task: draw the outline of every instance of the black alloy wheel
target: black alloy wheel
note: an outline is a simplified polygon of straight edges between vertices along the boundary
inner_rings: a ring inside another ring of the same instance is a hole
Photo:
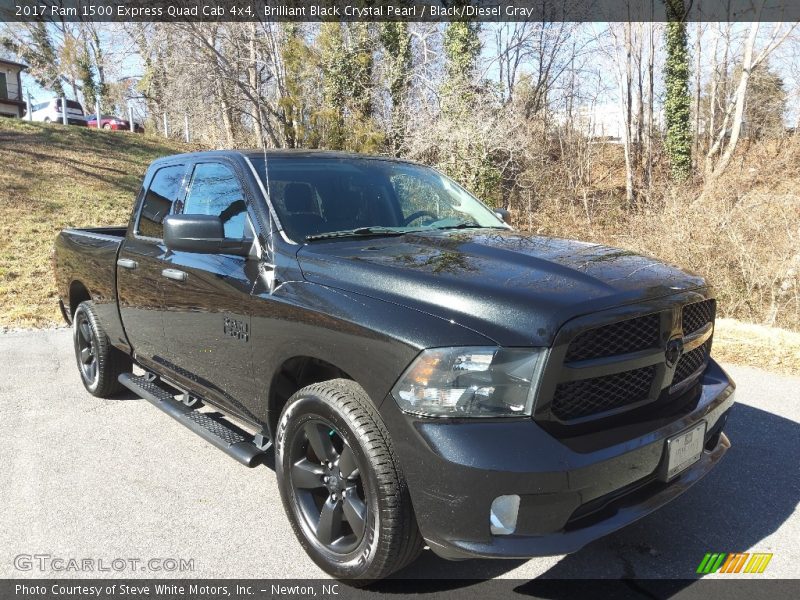
[[[418,529],[406,481],[384,422],[371,399],[356,382],[344,378],[309,385],[296,392],[284,406],[277,425],[276,440],[276,469],[278,485],[286,512],[298,541],[318,566],[334,577],[347,580],[353,585],[361,585],[387,576],[413,561],[422,550],[423,541]]]
[[[290,452],[292,466],[289,477],[297,512],[302,516],[309,532],[313,534],[320,545],[337,554],[347,554],[358,547],[364,536],[367,521],[368,505],[358,463],[353,451],[335,427],[321,419],[310,419],[294,436]]]
[[[73,316],[73,338],[76,360],[84,387],[94,396],[105,398],[112,396],[124,389],[118,380],[119,374],[132,371],[132,360],[128,355],[113,347],[96,313],[93,302],[86,301],[79,304]]]
[[[79,367],[83,378],[86,383],[90,385],[95,385],[99,374],[98,360],[96,348],[96,337],[90,325],[86,312],[79,312],[76,316],[75,326],[76,330],[75,343]]]

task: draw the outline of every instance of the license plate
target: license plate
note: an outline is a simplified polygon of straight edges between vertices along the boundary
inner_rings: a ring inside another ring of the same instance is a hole
[[[666,480],[670,480],[678,474],[693,464],[698,461],[703,451],[705,435],[707,424],[704,420],[691,428],[671,438],[666,441],[667,456],[666,475]]]

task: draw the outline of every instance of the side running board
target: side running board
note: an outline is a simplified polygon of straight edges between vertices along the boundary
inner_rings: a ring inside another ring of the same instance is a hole
[[[135,376],[129,373],[119,375],[118,379],[121,384],[149,402],[245,466],[254,467],[260,464],[261,458],[271,445],[257,446],[253,436],[221,418],[213,418],[208,414],[190,408],[175,399],[171,393],[153,381],[143,376]]]

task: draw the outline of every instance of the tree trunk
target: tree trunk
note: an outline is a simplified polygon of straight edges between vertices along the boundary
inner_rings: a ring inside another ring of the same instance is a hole
[[[706,132],[707,146],[710,149],[713,145],[716,127],[716,111],[718,102],[717,93],[718,95],[719,71],[719,64],[717,56],[717,52],[720,33],[720,25],[716,24],[714,31],[714,39],[712,53],[712,73],[711,86],[708,100],[709,106],[709,113]],[[710,155],[706,155],[705,173],[709,173],[711,170]]]
[[[735,96],[735,100],[729,140],[719,161],[713,170],[712,177],[716,178],[725,171],[735,151],[741,133],[747,90],[753,64],[753,51],[759,28],[759,22],[755,21],[751,25],[750,31],[745,45],[740,77]]]
[[[646,159],[647,163],[646,168],[648,189],[652,189],[653,169],[653,155],[654,121],[654,73],[655,51],[655,23],[649,23],[649,43],[648,66],[648,91],[647,114],[647,150]]]
[[[261,107],[259,101],[260,95],[257,66],[258,57],[256,45],[256,23],[250,23],[249,54],[249,63],[247,72],[249,85],[252,91],[252,102],[254,126],[256,137],[256,141],[259,148],[266,148],[263,130],[263,124]]]
[[[699,151],[700,129],[700,109],[701,87],[701,49],[702,23],[696,23],[696,35],[694,43],[695,62],[694,75],[695,79],[694,110],[694,135],[692,156],[695,162],[695,168],[699,168]]]
[[[632,63],[631,52],[632,48],[631,33],[631,23],[627,21],[624,25],[625,67],[625,75],[623,84],[624,94],[624,108],[623,113],[625,125],[624,132],[624,151],[626,167],[626,200],[629,206],[633,205],[635,199],[634,188],[634,177],[633,175],[635,167],[633,161],[631,144],[632,140]]]

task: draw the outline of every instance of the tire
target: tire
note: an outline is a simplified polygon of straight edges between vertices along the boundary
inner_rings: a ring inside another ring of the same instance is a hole
[[[43,121],[45,123],[50,123],[51,121],[52,120],[48,117],[45,117]]]
[[[131,358],[111,345],[106,334],[101,325],[91,300],[80,303],[73,316],[73,340],[77,364],[82,381],[87,391],[96,397],[107,398],[122,391],[124,387],[118,382],[118,375],[132,371],[132,362]]]
[[[106,130],[111,130],[111,125],[108,123],[105,124],[101,127]]]
[[[295,535],[312,560],[327,573],[338,579],[357,580],[356,585],[363,585],[387,576],[414,561],[422,550],[423,542],[416,523],[407,486],[385,425],[364,390],[353,381],[337,379],[304,387],[289,399],[280,417],[276,439],[276,469],[281,497]],[[327,454],[324,463],[317,454]],[[321,483],[314,479],[324,480],[327,475],[328,483]],[[334,468],[325,467],[331,461]]]

